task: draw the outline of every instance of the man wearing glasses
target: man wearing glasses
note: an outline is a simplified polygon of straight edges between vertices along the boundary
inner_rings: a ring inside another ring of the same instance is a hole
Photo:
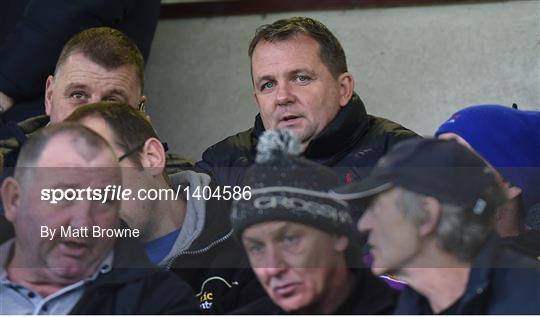
[[[207,313],[226,313],[246,304],[263,294],[252,272],[240,246],[234,239],[229,219],[231,200],[226,198],[224,187],[215,187],[209,175],[188,170],[169,175],[165,171],[165,150],[156,133],[144,114],[126,104],[102,102],[79,107],[66,120],[80,123],[102,135],[111,145],[122,168],[122,186],[134,194],[130,197],[121,201],[120,216],[132,229],[138,229],[147,254],[151,261],[163,268],[170,269],[191,285],[196,292],[201,311]],[[223,197],[198,196],[197,192],[208,192],[210,190],[214,193],[221,190]]]

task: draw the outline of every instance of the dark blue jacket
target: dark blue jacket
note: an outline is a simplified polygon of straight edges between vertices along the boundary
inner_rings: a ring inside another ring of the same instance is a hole
[[[492,238],[485,246],[473,263],[466,289],[462,297],[450,307],[452,314],[460,314],[464,315],[473,314],[503,314],[507,315],[524,314],[540,314],[540,262],[506,247],[496,238]],[[407,314],[433,314],[428,299],[408,286],[401,296],[395,313],[400,315]]]
[[[368,115],[364,105],[355,93],[348,104],[340,110],[336,116],[320,134],[310,142],[303,156],[324,165],[331,167],[338,173],[340,180],[343,184],[359,180],[368,175],[371,169],[381,157],[395,144],[402,140],[418,136],[412,131],[407,129],[396,123],[386,119]],[[260,115],[257,115],[253,128],[229,137],[207,149],[203,154],[202,159],[195,165],[213,176],[217,183],[224,185],[239,185],[247,168],[254,163],[257,141],[259,137],[265,130]]]

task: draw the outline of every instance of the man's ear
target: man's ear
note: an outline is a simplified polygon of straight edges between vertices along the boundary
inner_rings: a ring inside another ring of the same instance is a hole
[[[7,177],[2,184],[1,189],[2,203],[4,208],[5,214],[6,219],[13,223],[15,220],[17,213],[18,208],[19,210],[21,188],[19,184],[16,179],[12,177]]]
[[[351,73],[347,72],[345,72],[338,77],[338,82],[340,86],[339,89],[339,102],[341,107],[343,107],[348,104],[348,103],[352,96],[354,92],[355,82],[353,77]]]
[[[141,157],[141,163],[144,168],[150,168],[152,175],[158,175],[162,174],[166,164],[166,159],[165,150],[162,143],[157,139],[153,137],[147,139],[143,147]]]
[[[45,111],[48,116],[50,116],[51,112],[52,104],[52,98],[54,82],[54,77],[53,75],[49,75],[46,82],[45,95]]]
[[[340,252],[344,252],[347,247],[348,247],[349,241],[348,237],[347,237],[343,235],[337,236],[338,235],[334,236],[334,247],[335,251]]]
[[[422,206],[425,213],[426,211],[426,217],[420,225],[419,228],[419,234],[422,236],[427,236],[435,232],[438,226],[441,217],[442,207],[440,203],[436,198],[431,197],[427,197],[422,200]]]
[[[506,195],[508,200],[511,200],[515,198],[521,194],[522,193],[522,189],[507,182],[504,182],[504,186],[506,189]]]

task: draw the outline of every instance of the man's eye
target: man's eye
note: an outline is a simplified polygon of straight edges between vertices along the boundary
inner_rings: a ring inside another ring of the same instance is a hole
[[[101,201],[105,205],[113,206],[117,204],[120,201],[116,199],[115,199],[112,197],[107,197]]]
[[[247,250],[249,254],[258,254],[262,252],[262,246],[260,245],[252,245],[248,247],[247,246]]]
[[[103,101],[112,102],[116,102],[120,101],[117,97],[111,96],[112,97],[108,97],[103,100]]]
[[[310,80],[311,78],[309,76],[303,75],[297,75],[296,78],[297,81],[300,82],[306,82]]]
[[[286,245],[291,245],[295,244],[299,241],[299,237],[296,235],[287,235],[285,236],[284,236],[283,240]]]
[[[265,90],[273,88],[276,85],[272,82],[268,82],[264,83],[261,87],[261,90]]]
[[[87,95],[83,92],[79,91],[75,91],[75,92],[70,93],[70,98],[77,99],[84,99],[86,96]]]

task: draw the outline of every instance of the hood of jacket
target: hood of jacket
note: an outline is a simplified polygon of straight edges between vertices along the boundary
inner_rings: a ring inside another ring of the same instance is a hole
[[[184,197],[181,199],[186,199],[186,212],[181,231],[168,255],[160,262],[159,266],[166,266],[170,264],[179,256],[183,254],[203,253],[210,249],[221,241],[228,238],[232,235],[230,225],[228,221],[228,214],[230,210],[230,205],[223,201],[217,201],[214,199],[206,200],[199,197],[194,197],[196,188],[201,195],[205,187],[209,187],[214,191],[215,185],[211,183],[211,179],[209,175],[189,170],[185,170],[169,176],[174,190],[181,186],[182,193],[185,193],[183,189],[189,186],[190,197]],[[222,217],[219,213],[223,214],[226,218]]]

